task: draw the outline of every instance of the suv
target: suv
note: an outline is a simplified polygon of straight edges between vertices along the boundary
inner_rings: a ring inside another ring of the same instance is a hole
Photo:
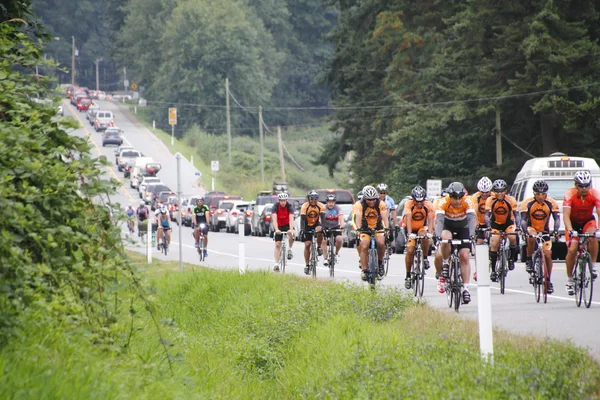
[[[215,232],[220,232],[221,228],[225,228],[227,220],[228,215],[230,211],[234,206],[234,201],[224,200],[219,203],[218,208],[213,212],[211,212],[209,223],[209,229]]]
[[[94,129],[96,132],[107,129],[110,126],[114,126],[114,116],[112,112],[108,111],[98,110],[95,115],[93,123]]]
[[[139,197],[142,198],[147,186],[150,184],[155,183],[162,183],[161,179],[160,178],[147,176],[148,177],[143,177],[138,186]]]
[[[122,131],[119,127],[109,127],[103,132],[102,141],[102,145],[103,147],[109,144],[115,145],[119,146],[123,144]]]
[[[118,159],[118,164],[117,162],[118,171],[122,172],[127,164],[128,163],[134,164],[135,158],[142,156],[142,153],[136,150],[131,149],[127,149],[120,152]]]
[[[162,191],[170,191],[170,189],[164,183],[160,182],[160,183],[149,184],[146,188],[144,200],[148,203],[154,205],[154,201],[157,195]]]

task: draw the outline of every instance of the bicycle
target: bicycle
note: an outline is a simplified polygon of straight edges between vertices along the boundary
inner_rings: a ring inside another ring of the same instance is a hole
[[[199,261],[201,262],[205,260],[205,235],[203,231],[203,230],[206,226],[205,224],[201,223],[199,226],[199,238],[197,250],[199,255]]]
[[[128,216],[127,223],[130,235],[131,233],[132,235],[135,231],[135,226],[134,219],[130,216]]]
[[[369,283],[371,289],[375,289],[375,285],[378,279],[378,256],[376,243],[375,238],[375,233],[385,233],[386,230],[365,229],[367,230],[360,230],[357,232],[367,234],[370,236],[370,242],[368,250],[368,266],[367,270],[368,276],[367,282]]]
[[[541,296],[543,293],[544,303],[547,303],[547,293],[549,278],[548,270],[543,251],[543,245],[549,238],[549,233],[539,232],[535,235],[526,235],[535,238],[536,242],[536,248],[531,257],[532,266],[534,270],[530,275],[530,282],[532,283],[534,291],[534,295],[536,302],[540,303]]]
[[[341,233],[341,229],[328,229],[324,231],[327,238],[327,246],[328,252],[327,257],[330,276],[332,279],[334,276],[335,264],[337,260],[336,255],[336,238],[335,233]]]
[[[424,262],[426,257],[423,252],[422,245],[421,241],[429,236],[424,236],[416,235],[413,237],[409,235],[411,239],[414,238],[416,243],[414,254],[413,263],[411,271],[411,285],[414,291],[414,296],[422,297],[424,290],[424,279],[425,273]]]
[[[391,255],[393,252],[392,244],[394,240],[393,239],[393,235],[388,239],[386,236],[385,245],[385,253],[383,261],[385,271],[384,276],[387,276],[389,268],[389,264]]]
[[[312,235],[312,242],[310,251],[309,256],[309,272],[313,278],[316,278],[316,269],[318,264],[317,241],[317,232],[313,230],[305,232]]]
[[[575,293],[575,300],[578,308],[581,306],[582,298],[586,308],[590,308],[592,301],[593,290],[594,274],[591,256],[588,250],[589,237],[597,237],[595,233],[582,233],[577,235],[577,238],[579,243],[577,256],[574,270],[573,271],[573,277]]]
[[[449,308],[454,307],[455,311],[458,312],[462,301],[462,293],[463,283],[460,266],[459,246],[467,243],[474,244],[470,239],[444,239],[439,241],[439,243],[449,243],[451,246],[451,251],[449,263],[449,276],[446,280],[445,288]]]
[[[138,237],[139,237],[141,241],[145,241],[145,236],[147,235],[148,231],[148,225],[147,221],[142,221],[138,220]]]
[[[161,242],[160,247],[161,247],[161,251],[164,252],[165,256],[167,255],[169,245],[167,237],[167,231],[171,229],[168,227],[163,227],[162,232]]]
[[[508,261],[512,255],[509,245],[507,245],[508,241],[508,236],[514,236],[518,235],[518,232],[491,232],[491,235],[497,235],[501,236],[501,238],[497,253],[498,255],[496,266],[496,271],[500,285],[500,290],[501,294],[505,294],[505,289],[506,277],[508,273]]]
[[[287,232],[280,232],[283,236],[281,241],[281,245],[279,255],[279,270],[282,274],[285,273],[285,270],[287,262],[287,256],[288,236]]]

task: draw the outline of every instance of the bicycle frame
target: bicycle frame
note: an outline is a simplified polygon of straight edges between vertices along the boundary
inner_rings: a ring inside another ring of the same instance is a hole
[[[424,263],[425,258],[424,253],[422,247],[422,240],[426,238],[426,236],[415,236],[416,245],[415,246],[413,262],[411,272],[411,284],[413,288],[414,292],[414,296],[422,297],[424,290],[424,278],[425,274]]]
[[[445,290],[447,294],[448,305],[451,309],[454,304],[455,311],[458,312],[460,308],[463,283],[460,265],[459,246],[468,243],[472,244],[471,239],[443,239],[438,243],[448,243],[451,245],[449,278],[446,280]]]
[[[285,273],[286,264],[287,258],[287,245],[288,237],[287,232],[283,232],[283,235],[280,248],[279,259],[279,263],[280,271],[281,273]]]
[[[204,255],[205,245],[205,235],[203,231],[203,230],[206,226],[206,224],[202,223],[198,226],[199,230],[199,237],[197,250],[199,254],[200,262],[204,261],[205,257]]]
[[[497,253],[498,257],[496,265],[496,272],[498,275],[500,286],[500,290],[501,294],[505,294],[505,289],[506,277],[508,273],[508,261],[511,256],[510,248],[508,244],[508,236],[517,236],[519,232],[491,232],[491,235],[495,235],[500,236],[500,241]]]
[[[375,239],[375,233],[385,233],[385,230],[366,229],[368,230],[359,230],[359,232],[370,235],[370,243],[368,249],[368,283],[373,290],[377,281],[378,273],[378,260],[377,247]]]
[[[579,244],[578,247],[578,252],[573,271],[573,278],[575,290],[575,300],[578,307],[581,307],[582,298],[587,309],[591,306],[593,293],[593,284],[594,280],[593,275],[593,269],[591,257],[588,248],[589,238],[596,237],[596,233],[582,233],[577,236]]]
[[[549,237],[549,233],[539,232],[535,235],[526,235],[535,238],[536,242],[536,249],[532,255],[531,260],[534,270],[531,274],[534,291],[534,297],[536,298],[536,302],[540,302],[541,295],[543,292],[544,303],[547,303],[547,294],[549,277],[548,270],[544,253],[543,246],[545,242],[545,237]]]
[[[335,233],[341,233],[341,229],[326,229],[325,233],[327,240],[327,254],[329,266],[330,277],[334,278],[334,271],[336,260],[336,238]]]
[[[309,260],[309,265],[311,272],[312,277],[316,279],[316,270],[318,262],[318,258],[317,247],[318,246],[317,237],[318,232],[314,231],[310,231],[306,233],[311,234],[312,234],[312,239]]]

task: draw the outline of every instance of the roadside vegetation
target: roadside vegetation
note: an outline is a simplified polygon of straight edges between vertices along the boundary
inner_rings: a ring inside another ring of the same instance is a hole
[[[146,304],[138,300],[125,306],[130,311],[116,322],[120,333],[112,346],[96,346],[90,338],[66,327],[36,323],[34,318],[23,329],[23,339],[0,350],[0,398],[9,398],[244,398],[547,398],[558,399],[595,397],[600,389],[600,368],[585,351],[563,342],[519,336],[496,331],[494,365],[480,360],[476,324],[413,302],[411,297],[396,290],[369,291],[359,286],[338,284],[264,272],[251,272],[241,275],[235,270],[225,271],[206,269],[186,265],[184,273],[177,272],[178,263],[155,261],[151,266],[139,265],[152,292],[152,309],[161,324],[160,334],[154,329],[151,316],[145,311]],[[143,257],[135,254],[134,262],[143,263]],[[168,346],[168,357],[164,353],[163,344]]]
[[[211,160],[219,160],[220,170],[216,176],[216,189],[224,190],[228,193],[241,195],[247,199],[254,199],[260,190],[270,190],[273,181],[281,182],[278,142],[275,129],[271,129],[275,134],[264,131],[264,182],[261,182],[260,163],[260,142],[258,136],[232,134],[232,163],[228,163],[227,146],[227,136],[208,133],[201,130],[198,126],[194,126],[184,133],[181,139],[176,138],[175,145],[171,148],[171,134],[160,129],[153,129],[150,115],[146,109],[137,106],[137,115],[133,115],[131,106],[129,112],[166,144],[173,153],[179,152],[187,158],[194,157],[194,164],[202,174],[202,184],[210,191],[212,174],[210,167]],[[327,125],[319,127],[299,129],[289,129],[282,131],[284,143],[292,158],[284,153],[285,173],[291,194],[295,196],[304,196],[308,190],[319,188],[349,188],[348,162],[339,163],[332,178],[326,166],[314,164],[325,144],[336,136],[330,131]]]

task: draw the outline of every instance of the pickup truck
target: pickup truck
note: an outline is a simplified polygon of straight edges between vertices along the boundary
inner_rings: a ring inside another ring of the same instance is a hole
[[[121,151],[118,157],[118,161],[117,165],[119,171],[123,171],[125,167],[128,163],[132,164],[135,162],[135,158],[143,156],[142,155],[142,153],[136,150],[128,149]]]

